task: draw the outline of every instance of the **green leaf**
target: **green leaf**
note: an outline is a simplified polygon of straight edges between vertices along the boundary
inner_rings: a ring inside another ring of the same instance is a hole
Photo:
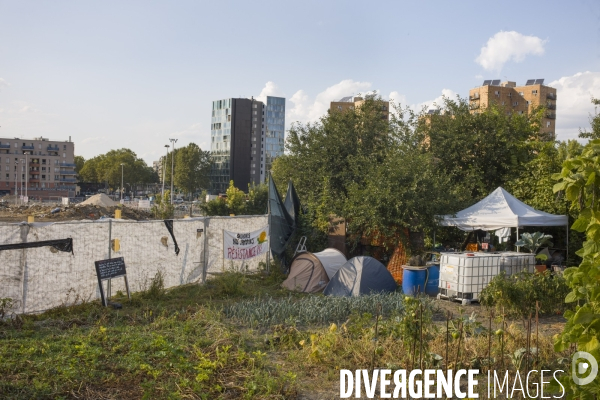
[[[553,192],[555,193],[564,190],[567,186],[568,182],[564,181],[557,183],[553,186]],[[557,178],[561,178],[559,174]],[[555,175],[557,175],[556,173]]]
[[[589,219],[581,218],[580,216],[573,224],[571,228],[572,229],[579,232],[585,232],[586,229],[589,224]]]
[[[577,311],[574,317],[573,322],[577,324],[587,324],[591,322],[595,318],[599,316],[589,309],[589,307],[584,306]]]
[[[577,296],[576,292],[571,292],[566,296],[565,301],[567,303],[571,303],[576,301],[578,297]]]
[[[578,348],[581,350],[588,352],[592,352],[599,348],[600,346],[600,342],[596,337],[596,336],[589,335],[585,335],[579,338],[581,339],[578,342]]]

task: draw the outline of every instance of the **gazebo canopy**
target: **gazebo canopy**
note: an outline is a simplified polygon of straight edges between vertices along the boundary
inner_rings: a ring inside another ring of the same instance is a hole
[[[440,225],[445,226],[455,226],[464,231],[469,231],[478,229],[490,231],[508,227],[539,226],[563,226],[568,225],[568,217],[564,215],[556,215],[536,210],[517,199],[501,187],[499,187],[479,202],[457,213],[455,217],[451,215],[443,215]]]

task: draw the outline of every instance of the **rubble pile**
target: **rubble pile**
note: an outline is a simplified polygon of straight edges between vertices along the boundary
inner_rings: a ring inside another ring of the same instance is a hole
[[[38,204],[24,205],[13,205],[0,203],[0,221],[7,222],[12,222],[27,221],[27,216],[34,216],[36,222],[66,221],[89,220],[95,220],[114,217],[115,210],[122,209],[122,219],[131,220],[148,220],[153,218],[150,212],[127,207],[93,205],[81,203],[76,205],[63,206]]]

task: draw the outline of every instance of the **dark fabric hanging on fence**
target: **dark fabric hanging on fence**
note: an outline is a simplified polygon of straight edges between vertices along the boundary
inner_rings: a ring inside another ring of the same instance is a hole
[[[20,243],[14,244],[0,245],[0,251],[5,250],[11,250],[33,248],[41,247],[50,246],[59,251],[65,252],[69,252],[73,254],[73,238],[68,238],[66,239],[62,239],[42,241]]]
[[[296,227],[294,219],[288,212],[278,192],[271,176],[269,176],[269,199],[268,203],[269,209],[269,221],[271,245],[271,250],[276,257],[283,259],[286,247],[294,232]]]
[[[284,201],[284,205],[287,211],[294,221],[296,226],[298,225],[299,214],[300,208],[300,201],[298,197],[297,193],[291,180],[288,183],[288,187],[286,196]]]
[[[180,251],[180,250],[174,235],[173,224],[173,220],[164,220],[165,225],[169,232],[172,239],[174,243],[175,250],[175,254],[178,255]]]

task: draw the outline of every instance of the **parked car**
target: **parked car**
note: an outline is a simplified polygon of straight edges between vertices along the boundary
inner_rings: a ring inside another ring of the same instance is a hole
[[[175,204],[180,204],[184,203],[184,200],[182,199],[174,199],[173,202]]]

